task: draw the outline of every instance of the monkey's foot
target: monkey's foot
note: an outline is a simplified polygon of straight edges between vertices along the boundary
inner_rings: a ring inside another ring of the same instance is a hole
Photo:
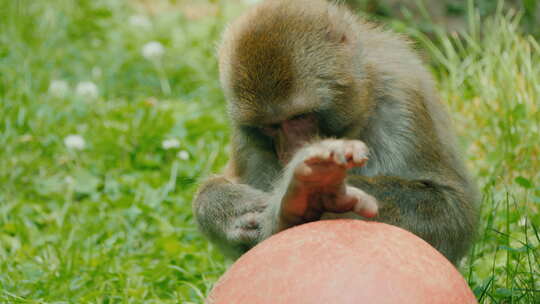
[[[281,211],[282,227],[289,226],[308,221],[318,220],[323,212],[331,212],[342,213],[352,211],[362,216],[371,217],[377,215],[377,203],[375,199],[363,191],[346,185],[345,181],[347,169],[364,165],[367,160],[368,149],[363,142],[355,140],[325,140],[307,147],[300,151],[293,161],[293,176],[282,202]]]

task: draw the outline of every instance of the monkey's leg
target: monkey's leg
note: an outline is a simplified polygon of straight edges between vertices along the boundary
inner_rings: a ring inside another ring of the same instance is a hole
[[[364,165],[367,160],[367,148],[361,141],[345,140],[324,140],[301,150],[294,158],[287,170],[284,180],[286,184],[285,191],[280,197],[277,230],[278,231],[303,223],[320,219],[323,213],[328,212],[342,213],[351,211],[366,217],[374,217],[377,212],[377,204],[374,198],[361,190],[345,185],[346,170],[353,167]]]
[[[347,180],[348,184],[363,190],[376,198],[379,204],[379,213],[374,220],[396,225],[415,233],[440,251],[451,261],[455,263],[463,256],[474,238],[477,215],[474,197],[466,194],[465,183],[460,183],[455,181],[444,184],[428,180],[406,180],[395,177],[382,176],[370,178],[361,176],[349,176]]]
[[[262,226],[269,225],[270,217],[265,213],[269,199],[268,194],[245,185],[232,182],[223,176],[219,176],[210,179],[202,185],[193,203],[194,214],[200,229],[210,240],[221,248],[226,255],[235,258],[255,245],[267,236],[262,236]]]

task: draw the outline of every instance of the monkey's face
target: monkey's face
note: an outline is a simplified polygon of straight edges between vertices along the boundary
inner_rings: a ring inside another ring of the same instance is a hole
[[[321,6],[321,13],[311,16],[301,14],[295,15],[288,12],[304,10],[279,10],[271,16],[266,15],[263,10],[256,9],[231,25],[225,34],[219,51],[220,71],[222,86],[228,101],[230,118],[234,124],[250,142],[274,152],[281,163],[286,164],[294,153],[304,144],[319,137],[342,137],[354,118],[359,107],[354,105],[357,94],[354,72],[353,48],[348,45],[352,41],[344,33],[331,31],[334,26]],[[274,5],[269,1],[263,5]],[[291,5],[297,5],[295,1],[291,1]]]
[[[236,73],[230,78],[231,83],[230,87],[225,87],[231,120],[243,136],[260,147],[274,152],[281,165],[287,164],[296,151],[305,144],[318,138],[333,137],[342,137],[347,131],[353,120],[354,112],[347,109],[355,105],[351,101],[354,95],[353,86],[346,83],[340,83],[333,77],[319,77],[312,75],[297,76],[300,69],[295,69],[292,73],[282,72],[283,66],[274,66],[269,63],[265,69],[256,65],[250,69],[236,63]]]
[[[298,149],[305,144],[321,138],[330,137],[342,137],[349,127],[350,116],[344,108],[339,109],[340,103],[333,98],[347,97],[327,89],[319,82],[314,81],[310,84],[320,86],[306,91],[293,90],[294,94],[276,94],[275,99],[270,98],[269,94],[262,94],[253,100],[241,99],[236,93],[228,97],[229,105],[229,114],[234,125],[248,141],[275,153],[276,157],[282,165],[286,165]]]

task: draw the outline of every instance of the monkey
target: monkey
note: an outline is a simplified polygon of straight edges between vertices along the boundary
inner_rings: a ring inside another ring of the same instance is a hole
[[[194,217],[200,229],[227,257],[237,258],[255,245],[276,233],[294,226],[323,219],[347,218],[377,221],[401,227],[424,239],[457,266],[473,242],[478,220],[478,192],[465,166],[457,146],[448,112],[438,97],[434,80],[407,39],[361,19],[342,5],[324,0],[266,0],[249,9],[225,29],[218,49],[219,75],[227,106],[232,132],[230,158],[222,174],[210,177],[202,183],[193,201]]]

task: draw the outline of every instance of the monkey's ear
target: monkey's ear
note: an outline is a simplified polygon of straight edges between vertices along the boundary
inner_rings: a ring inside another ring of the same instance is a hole
[[[353,36],[349,33],[341,31],[339,31],[331,30],[331,31],[327,33],[327,40],[332,43],[335,44],[339,45],[344,46],[352,45],[353,43],[354,36]]]
[[[328,40],[334,43],[345,45],[354,45],[356,40],[357,31],[356,30],[356,25],[358,22],[357,17],[350,12],[345,7],[340,4],[334,3],[334,5],[331,5],[327,11],[328,15],[328,29],[327,36]]]
[[[350,42],[350,40],[349,35],[345,32],[330,28],[326,35],[327,36],[327,40],[334,43],[342,44],[346,44]]]

